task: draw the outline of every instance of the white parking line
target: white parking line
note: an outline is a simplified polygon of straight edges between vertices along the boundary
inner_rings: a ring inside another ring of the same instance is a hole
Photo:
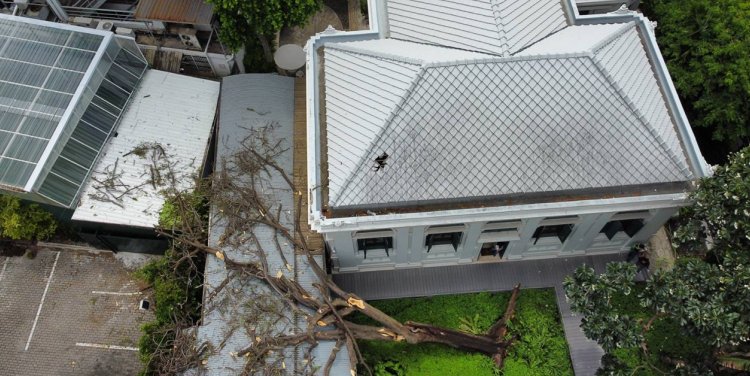
[[[42,309],[44,301],[46,297],[49,287],[51,281],[60,255],[59,250],[56,255],[54,263],[49,276],[47,279],[47,283],[41,299],[35,319],[29,336],[25,347],[24,351],[27,351],[29,347]]]
[[[139,295],[142,293],[140,292],[116,292],[98,291],[94,291],[90,292],[93,294],[112,295],[122,295],[126,296]]]
[[[1,282],[3,278],[5,273],[9,258],[10,257],[6,257],[3,263],[2,269],[0,272],[0,280]]]
[[[138,348],[122,346],[110,345],[99,344],[85,343],[76,343],[76,346],[83,347],[99,348],[117,350],[121,350],[136,351],[140,350]]]

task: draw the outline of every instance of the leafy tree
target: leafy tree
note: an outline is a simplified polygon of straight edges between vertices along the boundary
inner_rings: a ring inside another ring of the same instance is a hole
[[[0,195],[0,236],[14,240],[23,240],[46,239],[50,238],[55,232],[57,228],[57,222],[51,214],[35,204],[28,204],[24,203],[17,197],[5,195]]]
[[[750,146],[730,156],[728,164],[716,168],[713,177],[699,181],[697,189],[690,194],[694,204],[683,209],[680,214],[681,226],[675,234],[675,238],[685,250],[702,253],[706,250],[705,244],[708,240],[712,245],[712,251],[719,256],[729,253],[742,258],[750,258],[750,188]]]
[[[582,327],[586,335],[601,344],[608,356],[605,364],[606,374],[619,374],[624,366],[622,362],[613,361],[612,355],[620,349],[642,348],[644,363],[640,367],[656,367],[686,374],[705,374],[728,368],[741,369],[750,365],[750,254],[750,196],[750,147],[730,156],[729,164],[716,169],[714,176],[700,181],[696,190],[689,195],[694,204],[681,212],[682,225],[675,234],[675,241],[691,254],[680,258],[673,269],[658,273],[643,285],[634,283],[635,265],[623,263],[610,264],[602,275],[597,275],[590,267],[582,267],[565,280],[564,284],[572,309],[584,315]],[[674,327],[669,333],[674,339],[666,341],[652,334],[657,326]],[[678,347],[693,341],[692,350]],[[709,252],[705,246],[707,238],[713,246]],[[672,350],[665,349],[666,342],[671,342]],[[635,301],[641,306],[633,310]],[[629,304],[621,304],[630,298]]]
[[[320,8],[319,0],[255,0],[251,1],[241,0],[205,0],[214,6],[214,11],[220,23],[220,38],[227,47],[235,51],[243,47],[250,38],[261,37],[275,34],[285,26],[296,26],[303,25],[313,13]]]
[[[748,125],[750,119],[750,76],[750,2],[743,0],[646,0],[642,2],[642,9],[649,17],[658,21],[657,39],[678,91],[694,126],[711,128],[714,139],[726,142],[733,151],[749,142],[750,132]]]

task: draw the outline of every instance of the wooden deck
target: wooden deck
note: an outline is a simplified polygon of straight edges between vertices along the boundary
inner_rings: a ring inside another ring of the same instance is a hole
[[[307,165],[306,130],[307,126],[306,121],[306,99],[305,78],[298,78],[295,80],[294,97],[294,115],[293,170],[293,180],[295,187],[295,199],[302,194],[301,204],[296,211],[299,219],[301,230],[310,250],[314,251],[314,253],[322,253],[324,246],[323,237],[309,228],[307,217],[308,210],[307,183]]]
[[[594,342],[585,337],[580,327],[581,317],[573,315],[563,293],[562,284],[563,279],[581,265],[590,265],[600,272],[604,271],[607,263],[626,260],[624,254],[602,255],[491,263],[479,263],[463,265],[351,273],[334,275],[334,281],[345,290],[353,292],[365,299],[371,300],[493,291],[510,291],[516,283],[521,283],[523,288],[555,288],[561,318],[569,348],[575,374],[579,376],[590,376],[595,374],[604,351]]]

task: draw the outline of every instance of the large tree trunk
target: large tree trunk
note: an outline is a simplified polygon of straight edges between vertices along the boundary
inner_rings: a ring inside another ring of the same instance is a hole
[[[347,328],[355,338],[367,340],[404,341],[411,344],[428,343],[437,343],[446,345],[459,349],[475,352],[479,352],[490,356],[498,367],[502,366],[512,339],[507,339],[507,323],[514,317],[516,304],[521,285],[516,285],[513,291],[504,315],[483,335],[477,335],[461,331],[439,327],[432,325],[413,322],[400,323],[391,317],[379,311],[375,312],[365,312],[366,308],[359,310],[384,325],[388,323],[402,330],[395,331],[388,328],[382,328],[345,322]]]
[[[263,50],[265,59],[268,62],[273,62],[273,53],[270,42],[269,41],[267,37],[263,35],[258,35],[258,38]]]

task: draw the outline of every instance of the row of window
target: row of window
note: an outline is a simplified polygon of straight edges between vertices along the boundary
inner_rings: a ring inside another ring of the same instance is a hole
[[[561,246],[568,239],[579,219],[578,216],[544,218],[536,229],[531,238],[532,245],[536,245],[541,240],[557,240]],[[625,212],[617,214],[599,231],[611,241],[618,233],[623,233],[629,237],[633,237],[642,229],[649,214],[646,210],[638,212]],[[426,232],[424,246],[429,254],[436,246],[447,246],[440,249],[451,249],[457,253],[463,237],[465,225],[450,225],[448,226],[435,226],[428,228]],[[516,240],[520,240],[520,228],[523,222],[519,221],[510,221],[490,222],[485,225],[478,242],[484,245],[505,243]],[[384,252],[386,257],[390,257],[393,246],[392,230],[380,230],[378,231],[368,231],[356,233],[357,249],[367,259],[368,251]]]

